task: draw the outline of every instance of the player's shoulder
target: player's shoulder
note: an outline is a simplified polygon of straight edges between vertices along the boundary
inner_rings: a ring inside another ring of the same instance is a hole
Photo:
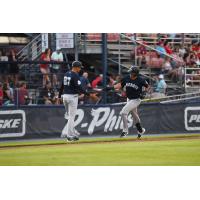
[[[145,81],[145,77],[140,74],[138,76],[138,80],[143,81]]]
[[[64,74],[66,75],[70,75],[71,73],[71,71],[68,71]]]
[[[147,85],[149,84],[146,78],[145,77],[140,75],[141,76],[138,76],[139,81],[144,84]]]

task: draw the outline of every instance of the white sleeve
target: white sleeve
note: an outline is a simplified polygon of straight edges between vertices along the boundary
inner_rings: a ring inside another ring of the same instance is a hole
[[[53,52],[51,56],[51,59],[54,60],[55,60],[55,52]]]
[[[62,62],[63,60],[63,55],[64,54],[60,53],[59,58]]]

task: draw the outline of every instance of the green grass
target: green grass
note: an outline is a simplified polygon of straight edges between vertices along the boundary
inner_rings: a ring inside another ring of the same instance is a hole
[[[78,144],[64,144],[62,140],[44,142],[43,140],[42,144],[59,144],[57,145],[29,146],[22,147],[12,147],[13,145],[28,144],[36,144],[39,142],[10,143],[6,144],[1,142],[0,146],[12,146],[10,147],[0,149],[0,165],[3,166],[61,166],[131,166],[169,166],[200,166],[200,139],[191,139],[177,140],[155,141],[130,141],[130,139],[123,139],[123,142],[119,142],[119,139],[115,139],[115,142],[92,143],[93,140],[85,139],[83,143]],[[109,141],[109,139],[100,139],[97,141]]]

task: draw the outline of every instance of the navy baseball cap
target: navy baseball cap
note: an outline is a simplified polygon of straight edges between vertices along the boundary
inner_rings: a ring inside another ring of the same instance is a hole
[[[133,73],[137,75],[139,74],[139,68],[136,66],[131,66],[131,67],[128,71],[128,72]]]
[[[72,66],[73,67],[78,67],[83,68],[82,63],[79,61],[73,61]]]

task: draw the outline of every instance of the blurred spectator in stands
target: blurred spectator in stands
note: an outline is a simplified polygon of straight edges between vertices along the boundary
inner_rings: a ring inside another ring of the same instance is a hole
[[[165,74],[169,74],[172,69],[171,60],[171,58],[167,57],[166,57],[163,64],[162,72]]]
[[[154,71],[157,71],[155,72],[160,73],[161,72],[164,61],[164,60],[158,53],[157,57],[150,57],[150,59],[148,63],[148,66],[154,69]]]
[[[145,44],[146,43],[141,40],[138,40],[139,44],[138,42],[136,46],[132,51],[131,53],[131,57],[134,61],[136,57],[137,63],[137,65],[140,66],[142,65],[142,59],[143,61],[145,54],[146,56],[147,51],[145,46],[144,46]]]
[[[140,67],[142,68],[146,68],[147,66],[147,61],[145,56],[142,56],[141,63]]]
[[[115,83],[115,76],[111,74],[109,74],[107,78],[107,83],[109,86],[113,86]]]
[[[170,33],[169,36],[169,40],[170,38],[173,44],[174,42],[175,37],[176,39],[176,33]]]
[[[99,76],[98,76],[93,80],[91,86],[92,84],[92,88],[97,88],[98,86],[102,86],[103,76],[101,73]]]
[[[160,41],[160,43],[159,41],[156,47],[157,52],[158,50],[158,54],[159,54],[161,58],[164,58],[166,53],[166,51],[164,47],[164,43]]]
[[[54,88],[57,88],[59,84],[58,77],[60,72],[61,66],[60,64],[53,64],[51,67],[51,73],[53,74],[53,78],[52,85]],[[63,62],[63,54],[60,48],[56,48],[58,49],[52,53],[51,58],[52,61],[61,62]]]
[[[0,106],[4,105],[3,104],[3,89],[1,81],[0,83]]]
[[[3,63],[1,64],[0,65],[0,69],[1,81],[3,82],[7,82],[8,80],[8,74],[9,70],[8,65],[7,63]],[[8,61],[8,57],[5,51],[2,51],[0,59],[0,61]]]
[[[49,64],[40,64],[40,70],[43,75],[43,87],[45,87],[46,83],[49,82],[50,82],[49,73],[50,72],[49,68]],[[44,53],[43,52],[40,58],[41,61],[50,61],[51,59],[51,50],[47,48]]]
[[[200,47],[199,46],[199,42],[193,42],[193,44],[191,46],[191,51],[195,53],[197,53],[198,52]]]
[[[199,50],[196,54],[196,55],[199,61],[200,59],[200,47]]]
[[[19,105],[28,105],[30,101],[30,99],[28,93],[27,86],[25,82],[21,82],[20,85],[20,87],[15,90],[14,94],[14,98],[16,102],[15,103]]]
[[[120,76],[122,75],[118,75],[115,77],[115,81],[114,84],[121,82],[122,77]]]
[[[3,64],[0,63],[0,80],[1,82],[3,77],[2,76],[3,68]],[[0,60],[1,62],[2,53],[1,49],[0,52]]]
[[[187,52],[185,47],[183,46],[185,45],[181,45],[181,47],[179,49],[179,56],[183,58],[184,58],[184,57]]]
[[[13,91],[12,87],[11,89],[9,83],[4,83],[3,86],[3,104],[6,106],[10,104],[13,104],[14,100]]]
[[[82,76],[80,78],[81,83],[82,87],[86,90],[91,87],[91,85],[88,79],[88,73],[87,72],[83,72]]]
[[[50,105],[54,104],[58,104],[58,100],[56,92],[52,87],[51,84],[51,82],[47,82],[46,86],[45,87],[41,92],[41,95],[40,95],[42,99],[41,103],[43,104]]]
[[[89,90],[87,89],[91,88],[91,85],[88,79],[88,73],[87,72],[83,72],[83,70],[81,75],[80,73],[81,76],[80,77],[81,85],[84,90]],[[84,94],[80,94],[82,95],[79,95],[79,103],[81,104],[85,103],[87,99]]]
[[[152,97],[155,98],[165,97],[167,85],[164,79],[164,75],[162,74],[161,74],[157,77],[156,78],[156,83],[154,92],[152,93]]]
[[[17,63],[10,63],[9,68],[9,75],[11,75],[11,79],[13,82],[15,86],[16,86],[18,82],[18,78],[19,68]],[[16,54],[14,50],[11,50],[9,55],[8,57],[8,61],[15,62],[17,61]]]
[[[173,52],[172,48],[170,46],[168,41],[167,40],[164,44],[164,48],[167,54],[171,55]]]

